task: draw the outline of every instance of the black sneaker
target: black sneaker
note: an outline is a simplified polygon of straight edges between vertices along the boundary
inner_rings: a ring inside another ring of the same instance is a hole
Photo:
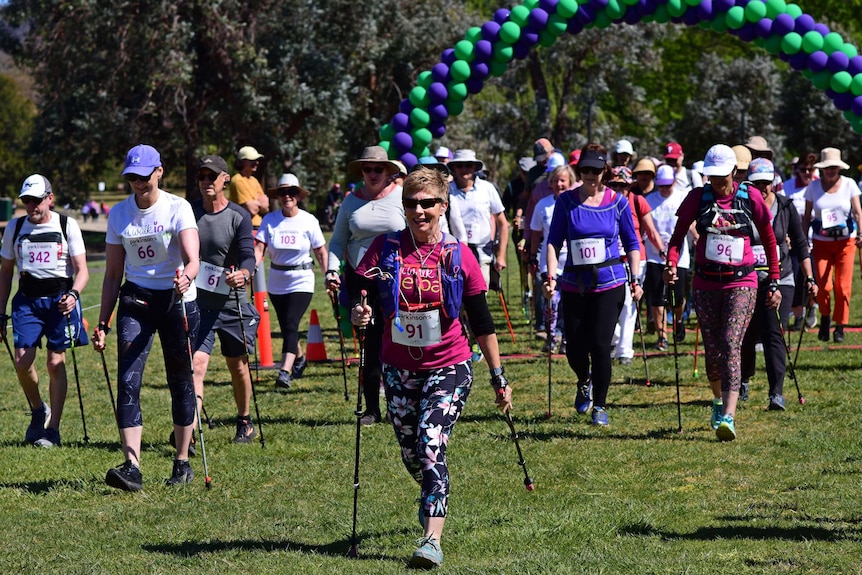
[[[821,316],[821,321],[819,330],[818,335],[818,340],[826,342],[830,341],[829,340],[829,332],[831,325],[831,318],[828,316]]]
[[[173,465],[172,476],[166,480],[166,485],[170,486],[186,484],[192,482],[194,478],[194,474],[188,460],[181,460],[175,459]]]
[[[674,338],[677,343],[683,342],[685,340],[686,334],[685,326],[683,322],[679,321],[676,325],[675,333],[674,334]]]
[[[843,326],[844,325],[836,324],[833,334],[833,341],[836,343],[843,343],[845,340]]]
[[[292,379],[300,379],[302,376],[307,365],[307,360],[304,355],[301,357],[296,359],[293,366],[290,374]]]
[[[48,405],[43,402],[42,407],[36,410],[31,410],[31,421],[25,433],[25,442],[29,444],[34,444],[42,437],[51,417],[51,411]]]
[[[141,490],[142,486],[142,474],[139,467],[135,466],[131,461],[127,460],[124,464],[118,467],[108,470],[105,480],[107,485],[125,491],[133,492]]]
[[[237,444],[244,444],[251,443],[256,436],[256,431],[249,416],[239,417],[238,416],[236,426],[236,434],[232,441]]]
[[[750,382],[746,380],[741,381],[738,399],[740,401],[746,402],[749,398],[749,394]]]
[[[194,431],[193,431],[190,443],[188,449],[188,455],[191,457],[196,455],[196,439]],[[176,448],[175,434],[172,430],[169,437],[169,444],[174,448]]]
[[[381,421],[380,415],[369,411],[366,411],[360,418],[360,424],[367,427],[372,426],[377,423]]]
[[[276,389],[283,389],[288,390],[291,386],[291,374],[284,370],[280,370],[276,379],[275,384]]]

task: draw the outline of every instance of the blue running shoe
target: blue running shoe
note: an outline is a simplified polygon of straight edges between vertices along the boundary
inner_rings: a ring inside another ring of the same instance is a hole
[[[606,410],[600,407],[594,407],[592,414],[592,425],[603,426],[609,426],[609,420],[608,415]]]
[[[409,562],[409,566],[413,568],[431,569],[441,566],[443,559],[443,554],[438,540],[432,536],[420,538],[418,542],[419,546],[414,552]]]
[[[720,425],[723,414],[723,403],[722,399],[718,398],[719,399],[713,399],[711,419],[711,426],[713,430],[716,430]]]
[[[716,435],[719,440],[724,442],[728,441],[732,441],[736,438],[736,434],[733,415],[724,415],[721,420],[721,422],[716,430]]]
[[[577,391],[574,403],[574,406],[578,414],[584,415],[593,407],[592,394],[592,385],[591,380],[587,380],[587,383],[583,384],[578,381]]]

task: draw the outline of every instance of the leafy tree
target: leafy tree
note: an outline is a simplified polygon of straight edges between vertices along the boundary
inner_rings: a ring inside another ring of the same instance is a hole
[[[33,128],[33,118],[35,114],[35,109],[31,102],[22,96],[14,82],[5,75],[0,75],[0,100],[3,104],[0,108],[0,195],[15,198],[20,184],[26,176],[32,165],[29,159],[28,150]]]

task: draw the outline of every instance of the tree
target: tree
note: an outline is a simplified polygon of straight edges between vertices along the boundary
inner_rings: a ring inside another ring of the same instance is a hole
[[[16,198],[18,189],[33,164],[29,160],[28,150],[32,132],[35,109],[31,102],[22,96],[14,82],[5,75],[0,75],[0,100],[3,104],[0,108],[0,195]]]

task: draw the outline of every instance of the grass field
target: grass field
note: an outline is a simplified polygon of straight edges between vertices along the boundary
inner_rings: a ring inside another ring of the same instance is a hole
[[[523,436],[521,444],[537,490],[527,493],[505,420],[496,412],[484,364],[449,448],[453,490],[443,543],[445,574],[569,574],[862,573],[862,457],[859,372],[862,335],[850,329],[845,346],[827,348],[810,332],[804,339],[797,372],[806,403],[799,405],[791,378],[786,382],[786,413],[766,412],[765,374],[758,372],[750,401],[738,410],[738,441],[719,444],[709,426],[709,398],[701,356],[697,381],[692,376],[693,331],[679,349],[683,434],[678,433],[674,361],[670,353],[648,359],[652,387],[645,387],[643,362],[616,368],[609,398],[610,429],[595,429],[573,411],[573,376],[561,356],[553,362],[553,415],[547,420],[547,363],[531,336],[518,300],[516,270],[502,279],[519,344],[511,344],[497,296],[490,297],[504,354],[538,354],[504,362],[515,391],[515,420]],[[348,369],[350,401],[345,403],[340,363],[313,364],[287,394],[274,391],[275,371],[261,370],[257,396],[267,445],[231,445],[235,415],[227,371],[221,358],[212,359],[205,402],[218,427],[204,430],[213,489],[205,491],[200,456],[191,461],[198,478],[186,488],[165,488],[171,465],[169,400],[157,342],[148,364],[142,398],[145,423],[142,462],[145,490],[136,494],[121,493],[104,485],[105,470],[123,462],[99,355],[89,347],[76,350],[89,442],[85,445],[71,362],[69,395],[62,427],[64,447],[45,451],[21,444],[30,417],[7,358],[0,402],[0,509],[7,532],[0,542],[2,572],[92,574],[401,573],[420,533],[416,520],[416,489],[402,467],[392,432],[385,424],[363,429],[359,502],[359,559],[348,559],[352,518],[356,367]],[[320,315],[329,359],[339,357],[335,326],[325,294],[319,292],[311,305]],[[82,299],[90,325],[95,325],[103,268],[91,261],[91,282]],[[107,355],[112,382],[115,377],[116,339],[111,335]],[[862,306],[856,301],[850,327],[859,326]],[[36,360],[44,380],[44,354]]]

